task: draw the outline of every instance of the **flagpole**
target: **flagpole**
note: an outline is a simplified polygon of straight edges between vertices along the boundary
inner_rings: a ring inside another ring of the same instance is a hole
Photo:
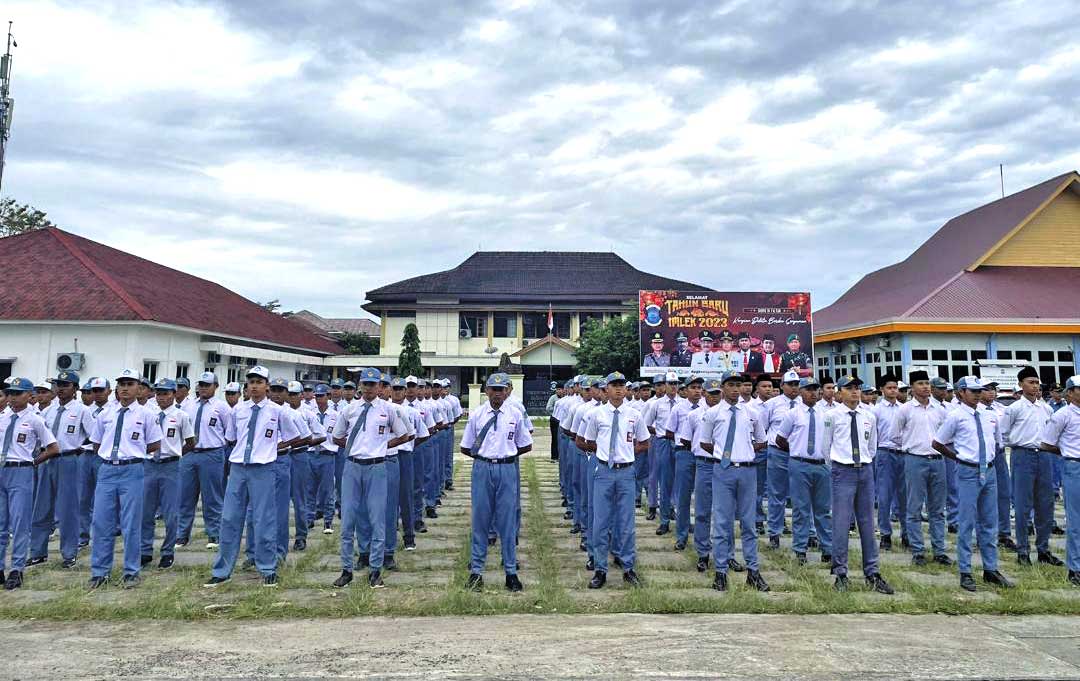
[[[549,382],[554,381],[553,372],[552,348],[553,342],[553,338],[548,338],[549,352]],[[549,303],[548,323],[549,331],[549,336],[553,336],[553,328],[554,324],[553,317],[553,311],[551,303]]]

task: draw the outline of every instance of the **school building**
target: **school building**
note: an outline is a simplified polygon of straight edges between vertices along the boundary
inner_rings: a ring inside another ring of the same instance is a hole
[[[324,359],[342,350],[330,337],[272,312],[215,283],[195,277],[56,228],[49,228],[0,239],[0,261],[8,264],[0,298],[0,379],[16,374],[37,381],[69,368],[86,377],[97,375],[110,378],[123,368],[133,368],[151,380],[185,376],[193,378],[205,370],[215,371],[222,385],[231,380],[243,381],[247,368],[256,364],[267,366],[272,375],[294,379],[313,378],[326,373]]]
[[[979,360],[1019,360],[1035,365],[1044,383],[1060,383],[1080,372],[1080,176],[1074,170],[951,219],[904,261],[868,274],[830,306],[814,313],[815,355],[819,375],[852,373],[876,379],[887,371],[904,378],[911,367],[923,367],[950,381],[979,372]]]
[[[589,319],[605,320],[615,315],[636,314],[639,289],[707,290],[701,286],[640,271],[612,252],[476,252],[455,268],[410,278],[369,291],[364,309],[380,318],[380,356],[363,358],[369,365],[387,368],[396,367],[404,329],[409,322],[415,324],[419,332],[423,365],[432,377],[449,378],[456,389],[478,383],[498,367],[501,355],[506,353],[514,364],[522,367],[528,395],[541,389],[545,403],[550,380],[564,380],[575,374],[575,352],[582,328]],[[553,312],[554,329],[549,337],[548,320],[549,304]]]

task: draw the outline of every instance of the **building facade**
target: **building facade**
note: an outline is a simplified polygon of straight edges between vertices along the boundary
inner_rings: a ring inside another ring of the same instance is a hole
[[[930,369],[930,373],[953,381],[964,375],[980,374],[980,362],[995,360],[1025,361],[1036,367],[1044,384],[1061,383],[1080,371],[1080,174],[1069,172],[951,219],[904,261],[867,275],[834,303],[814,314],[816,360],[818,375],[854,373],[865,379],[877,379],[887,371],[904,378],[913,367]]]

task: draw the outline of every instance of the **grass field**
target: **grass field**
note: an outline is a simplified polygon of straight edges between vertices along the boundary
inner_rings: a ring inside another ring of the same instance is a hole
[[[469,552],[469,463],[461,458],[455,467],[455,490],[445,497],[438,519],[428,520],[429,532],[417,536],[417,552],[396,551],[401,570],[384,574],[388,589],[370,590],[361,575],[348,589],[330,587],[340,570],[338,535],[311,534],[306,552],[290,552],[277,589],[261,588],[257,573],[237,570],[232,581],[215,590],[202,589],[213,555],[205,549],[205,536],[198,532],[191,545],[177,550],[176,566],[169,571],[143,570],[143,583],[131,591],[114,586],[87,593],[88,555],[83,553],[76,571],[61,570],[54,537],[49,564],[29,570],[22,590],[0,593],[0,617],[81,620],[338,617],[371,614],[408,616],[527,613],[837,613],[1080,614],[1080,590],[1067,585],[1064,568],[1019,568],[1012,553],[1002,553],[1001,569],[1018,583],[1017,589],[1001,590],[979,584],[978,593],[960,591],[956,569],[939,566],[912,567],[909,554],[898,549],[881,554],[882,572],[898,593],[890,597],[866,591],[856,567],[852,570],[852,592],[834,593],[828,569],[811,552],[809,565],[798,567],[786,536],[780,551],[769,551],[759,542],[763,573],[773,590],[765,595],[748,589],[737,573],[731,573],[731,589],[723,595],[710,589],[712,573],[696,573],[694,551],[675,552],[673,535],[657,537],[641,511],[637,516],[638,571],[646,588],[628,589],[614,570],[604,590],[588,591],[585,558],[561,513],[556,463],[547,459],[548,439],[537,430],[536,452],[521,463],[523,526],[519,550],[525,592],[511,595],[503,589],[498,544],[489,553],[483,594],[464,590]],[[1064,558],[1063,537],[1054,537],[1053,551]],[[851,565],[859,566],[858,552],[852,552]]]

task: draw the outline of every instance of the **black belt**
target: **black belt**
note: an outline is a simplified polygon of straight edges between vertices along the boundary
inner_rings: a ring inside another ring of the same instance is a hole
[[[934,454],[922,455],[906,452],[905,454],[908,456],[912,456],[917,458],[921,458],[931,460],[940,460],[944,458],[942,454]]]
[[[972,463],[956,459],[956,463],[969,467],[974,468],[979,468],[979,464],[975,463]],[[992,461],[987,463],[987,468],[993,468],[994,462]]]
[[[360,458],[349,457],[349,461],[352,463],[363,466],[366,465],[372,465],[385,462],[385,457],[369,458],[366,459]]]
[[[615,463],[609,466],[607,462],[599,461],[599,465],[617,470],[627,468],[633,465],[633,462]]]
[[[904,453],[900,448],[885,447],[879,446],[878,449],[896,454],[902,454]]]
[[[289,455],[291,452],[291,450],[287,448],[286,449],[280,450],[277,451],[277,456],[280,457]]]
[[[191,451],[195,453],[200,453],[210,451],[215,451],[222,448],[220,447],[209,447],[207,448],[195,448]]]
[[[64,451],[60,452],[59,456],[63,457],[68,456],[77,456],[81,454],[83,450],[79,449],[74,449],[76,450],[72,450]]]
[[[305,446],[306,447],[294,447],[287,450],[291,453],[297,454],[301,453],[305,453],[309,451],[309,447]]]
[[[123,466],[143,463],[145,459],[137,458],[132,458],[128,459],[120,459],[114,462],[110,459],[103,459],[102,463],[106,465],[117,466]]]
[[[755,467],[756,462],[730,462],[729,467],[732,468]],[[719,463],[722,459],[716,461]]]
[[[501,459],[489,459],[486,457],[472,457],[477,461],[482,461],[485,463],[492,463],[496,464],[505,463],[513,463],[517,460],[518,454],[514,454],[513,457],[504,457]]]
[[[802,457],[790,456],[790,460],[797,461],[804,463],[818,465],[823,465],[827,462],[823,459],[814,459]]]
[[[691,454],[691,449],[679,446],[675,448],[675,453],[677,454],[681,452],[688,453],[686,454]]]
[[[325,449],[319,449],[319,454],[326,455],[335,456],[339,453],[337,451],[333,451]]]
[[[148,459],[149,463],[159,464],[163,464],[181,460],[180,459],[180,456],[171,456],[167,457],[158,459]]]
[[[850,463],[852,464],[834,461],[833,460],[832,464],[838,466],[849,468],[860,468],[872,465],[872,461],[868,462]]]
[[[714,457],[700,456],[694,456],[697,460],[708,464],[712,464],[717,461]]]
[[[12,468],[31,467],[35,465],[33,461],[6,461],[3,465],[4,468]]]
[[[1023,450],[1029,452],[1035,453],[1037,454],[1042,452],[1043,450],[1036,448],[1029,447],[1023,446],[1011,446],[1011,450]]]

